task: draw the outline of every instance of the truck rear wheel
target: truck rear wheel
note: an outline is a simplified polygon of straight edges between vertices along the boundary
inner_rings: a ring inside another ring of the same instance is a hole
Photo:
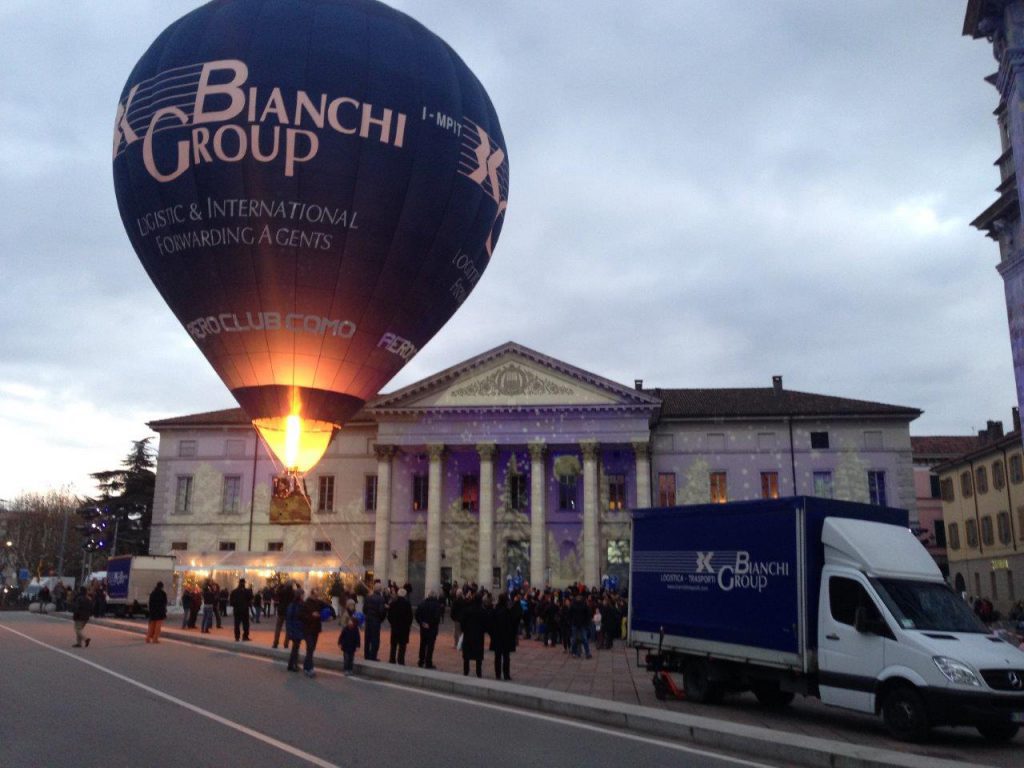
[[[996,742],[1004,742],[1013,739],[1019,731],[1020,725],[1013,723],[999,723],[995,724],[990,724],[980,725],[976,727],[978,731],[987,741]]]
[[[752,684],[752,690],[759,703],[763,706],[769,708],[780,708],[789,705],[793,700],[796,695],[792,692],[781,690],[779,683],[767,681],[763,681]]]
[[[892,736],[903,741],[919,742],[927,738],[929,730],[927,711],[923,700],[916,690],[906,685],[900,685],[891,689],[885,696],[881,705],[881,712],[884,723]]]
[[[686,699],[699,703],[712,704],[721,701],[724,692],[719,684],[710,679],[711,668],[709,663],[702,659],[693,659],[685,665],[683,682]]]

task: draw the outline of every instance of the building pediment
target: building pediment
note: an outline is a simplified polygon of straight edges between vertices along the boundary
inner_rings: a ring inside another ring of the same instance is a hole
[[[647,393],[626,387],[510,342],[475,358],[374,401],[368,409],[376,412],[415,411],[439,409],[526,409],[555,407],[642,408],[650,409],[657,406],[658,401]]]

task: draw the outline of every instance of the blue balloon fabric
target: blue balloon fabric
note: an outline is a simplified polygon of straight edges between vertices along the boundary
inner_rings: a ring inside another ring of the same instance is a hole
[[[287,415],[300,402],[303,416],[342,425],[433,337],[469,295],[487,266],[501,231],[508,199],[509,161],[498,117],[482,85],[449,45],[409,17],[374,0],[223,0],[206,4],[169,26],[144,54],[130,75],[118,103],[113,143],[113,173],[119,209],[131,243],[160,293],[251,419]]]

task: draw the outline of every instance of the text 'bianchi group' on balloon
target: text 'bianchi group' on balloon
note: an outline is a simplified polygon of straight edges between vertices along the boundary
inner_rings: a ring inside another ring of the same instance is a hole
[[[287,470],[304,474],[319,460],[334,433],[439,331],[474,287],[488,264],[501,230],[508,199],[508,158],[497,115],[481,83],[448,45],[413,19],[373,0],[230,0],[206,4],[170,25],[142,56],[126,83],[117,107],[113,141],[113,171],[119,210],[131,243],[155,286]]]

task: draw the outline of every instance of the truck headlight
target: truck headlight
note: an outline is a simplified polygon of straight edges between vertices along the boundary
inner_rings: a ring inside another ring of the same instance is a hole
[[[967,685],[979,687],[981,684],[978,678],[970,668],[961,662],[947,657],[937,656],[932,659],[940,671],[951,683],[961,685]]]

